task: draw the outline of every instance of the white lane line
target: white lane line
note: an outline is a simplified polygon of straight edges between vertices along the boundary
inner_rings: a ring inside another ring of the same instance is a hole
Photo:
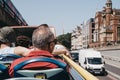
[[[120,75],[117,75],[117,74],[110,71],[106,69],[107,72],[120,80]]]

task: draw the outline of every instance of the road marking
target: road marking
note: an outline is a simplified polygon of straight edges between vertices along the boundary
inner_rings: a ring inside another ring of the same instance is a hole
[[[114,78],[115,77],[117,78],[120,79],[120,75],[118,75],[116,73],[114,73],[106,69],[106,70],[109,74],[113,75],[114,77],[111,76],[108,76],[108,77],[111,77],[113,80],[118,80]],[[114,79],[113,79],[114,78]]]

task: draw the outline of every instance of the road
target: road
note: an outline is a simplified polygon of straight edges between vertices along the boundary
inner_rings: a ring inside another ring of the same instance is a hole
[[[105,61],[105,67],[108,74],[106,76],[96,75],[95,76],[99,78],[101,80],[120,80],[120,50],[107,50],[109,51],[105,50],[107,51],[101,51],[102,54]]]
[[[104,50],[106,49],[102,50],[99,50],[101,53],[103,57],[103,59],[105,62],[105,70],[106,68],[107,75],[103,76],[104,75],[94,75],[98,78],[100,79],[98,80],[120,80],[120,49]]]
[[[106,64],[105,63],[105,67],[108,74],[106,76],[98,75],[94,75],[97,77],[101,80],[120,80],[120,69],[110,65]]]

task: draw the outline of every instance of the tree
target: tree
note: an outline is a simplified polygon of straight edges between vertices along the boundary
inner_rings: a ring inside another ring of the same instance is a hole
[[[59,42],[70,50],[71,48],[71,33],[66,33],[68,34],[59,35],[57,38],[58,42]]]

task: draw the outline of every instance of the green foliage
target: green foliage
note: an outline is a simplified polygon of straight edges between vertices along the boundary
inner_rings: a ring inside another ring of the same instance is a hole
[[[71,46],[71,33],[66,33],[68,34],[59,35],[57,38],[58,42],[59,42],[70,50]]]

